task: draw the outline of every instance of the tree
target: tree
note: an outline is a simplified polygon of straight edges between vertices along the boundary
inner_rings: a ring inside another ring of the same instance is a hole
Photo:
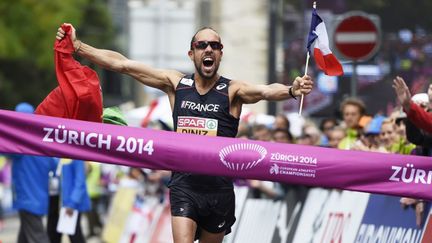
[[[110,46],[113,39],[111,21],[105,0],[64,0],[60,1],[50,0],[37,1],[31,0],[16,0],[14,1],[0,1],[0,10],[2,16],[0,20],[0,109],[12,109],[18,102],[25,101],[38,105],[42,100],[57,84],[54,71],[53,52],[53,46],[55,38],[55,32],[60,25],[65,22],[73,23],[79,31],[78,33],[82,38],[91,40],[92,44],[102,47]],[[86,35],[92,36],[87,39]]]

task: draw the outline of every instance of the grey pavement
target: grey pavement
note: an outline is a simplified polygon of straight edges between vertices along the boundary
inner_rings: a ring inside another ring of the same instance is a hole
[[[17,215],[12,215],[14,216],[9,216],[5,218],[3,231],[2,229],[0,232],[0,243],[15,243],[16,241],[19,228],[19,219]],[[87,222],[84,216],[81,221],[83,230],[84,231],[84,235],[86,235],[87,231],[86,224],[87,226]],[[94,237],[87,240],[87,243],[102,243],[102,240],[99,239],[95,237]],[[68,238],[64,236],[63,235],[62,243],[68,243],[70,242]]]

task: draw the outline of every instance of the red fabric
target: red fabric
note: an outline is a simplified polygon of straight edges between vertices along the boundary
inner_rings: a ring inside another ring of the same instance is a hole
[[[324,71],[325,74],[331,76],[340,76],[344,74],[342,65],[340,63],[335,56],[331,53],[324,56],[320,49],[316,48],[314,48],[314,55],[315,61],[318,66],[320,70]]]
[[[432,133],[432,113],[427,113],[424,109],[412,102],[410,102],[410,109],[408,113],[407,111],[407,115],[410,120],[414,125],[423,130],[429,133]]]
[[[71,31],[71,26],[62,25],[62,29],[66,31],[66,37],[60,41],[56,40],[54,45],[55,53],[55,66],[57,79],[59,86],[52,90],[49,94],[36,109],[35,113],[38,114],[66,118],[98,122],[102,122],[102,114],[103,110],[102,97],[99,79],[95,71],[86,66],[82,66],[72,56],[74,49],[72,41],[70,37]]]

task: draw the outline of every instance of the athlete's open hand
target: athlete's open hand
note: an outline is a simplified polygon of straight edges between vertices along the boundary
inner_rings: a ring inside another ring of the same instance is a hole
[[[294,96],[301,96],[302,94],[305,95],[309,94],[312,90],[313,86],[313,82],[310,76],[306,75],[302,76],[304,77],[296,77],[292,85],[292,91]]]

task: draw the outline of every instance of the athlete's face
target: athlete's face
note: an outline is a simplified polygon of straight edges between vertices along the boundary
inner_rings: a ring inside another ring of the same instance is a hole
[[[194,63],[196,69],[198,73],[202,78],[207,80],[212,79],[216,76],[223,53],[219,35],[214,31],[210,29],[204,29],[196,34],[192,49],[188,52],[189,56]]]

